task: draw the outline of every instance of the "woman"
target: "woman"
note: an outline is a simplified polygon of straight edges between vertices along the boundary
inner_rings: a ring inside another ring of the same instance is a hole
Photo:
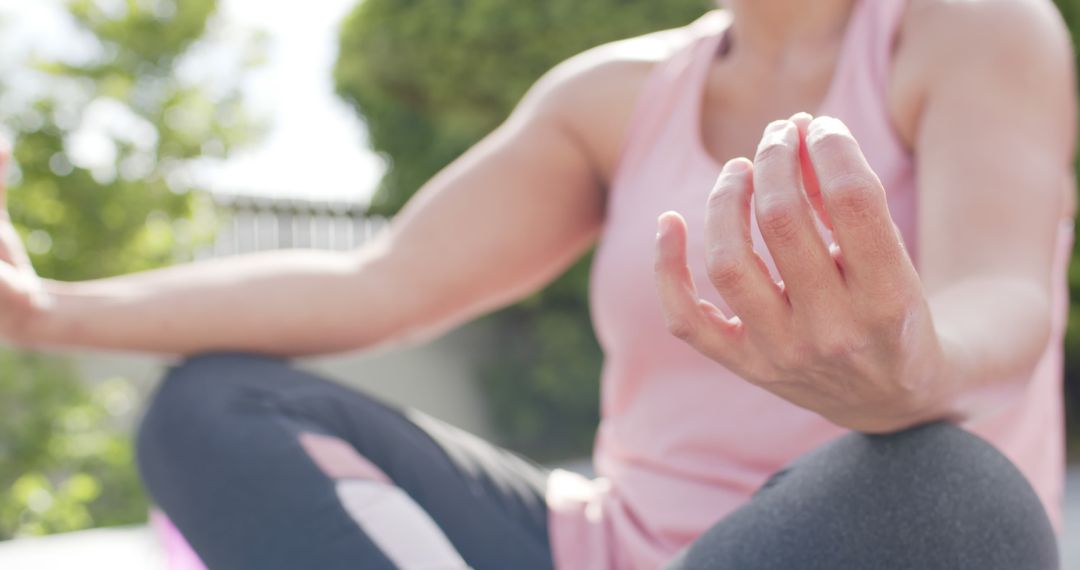
[[[1075,116],[1069,40],[1050,2],[1043,0],[734,0],[690,26],[596,48],[561,65],[536,85],[506,124],[431,181],[378,242],[353,253],[282,252],[209,262],[90,283],[38,282],[9,226],[0,270],[7,337],[31,347],[75,346],[186,355],[231,350],[190,360],[168,375],[139,434],[139,461],[149,490],[211,569],[348,568],[790,569],[1044,569],[1057,567],[1054,531],[1062,482],[1060,345],[1065,307],[1064,266],[1071,237],[1071,169]],[[591,290],[595,321],[606,355],[596,480],[549,472],[413,411],[398,411],[261,355],[298,356],[355,349],[433,334],[529,294],[599,240]]]

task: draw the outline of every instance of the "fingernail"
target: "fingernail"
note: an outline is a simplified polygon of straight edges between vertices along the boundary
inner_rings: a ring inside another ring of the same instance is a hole
[[[840,120],[836,118],[827,116],[820,116],[812,121],[809,128],[809,132],[821,134],[833,134],[852,135],[847,126]]]
[[[814,118],[811,114],[804,112],[800,112],[793,115],[789,120],[796,125],[797,129],[798,129],[800,138],[805,137]]]
[[[657,235],[656,233],[657,238],[661,237],[669,230],[671,222],[670,219],[673,212],[665,212],[658,217]]]
[[[759,153],[763,149],[772,146],[787,146],[797,139],[797,134],[792,137],[792,132],[797,133],[797,129],[792,121],[786,120],[781,120],[770,123],[766,128],[764,132],[758,148]]]
[[[722,170],[721,174],[736,174],[745,172],[749,170],[752,164],[750,160],[744,157],[737,157],[726,162]]]

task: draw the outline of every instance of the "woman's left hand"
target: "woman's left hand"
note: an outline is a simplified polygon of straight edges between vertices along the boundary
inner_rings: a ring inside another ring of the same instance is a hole
[[[864,432],[889,432],[943,416],[947,400],[945,351],[935,329],[919,277],[890,216],[883,187],[849,131],[838,119],[802,115],[768,125],[753,162],[738,158],[727,163],[708,199],[706,221],[706,263],[710,280],[735,315],[727,315],[697,295],[686,260],[687,225],[679,215],[670,212],[660,216],[656,273],[659,292],[671,333],[754,384],[845,427]],[[783,281],[776,283],[751,245],[751,195],[758,226]],[[827,246],[816,226],[814,210],[831,227],[836,243]]]

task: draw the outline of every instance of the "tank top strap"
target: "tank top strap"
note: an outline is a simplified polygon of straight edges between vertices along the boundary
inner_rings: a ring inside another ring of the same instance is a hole
[[[710,62],[720,46],[730,22],[730,14],[719,10],[707,13],[681,30],[682,34],[673,41],[678,42],[671,55],[654,66],[638,98],[623,146],[613,186],[618,186],[620,178],[629,175],[628,169],[665,142],[664,138],[672,135],[679,136],[687,121],[692,121],[699,94],[706,78]]]
[[[873,56],[875,60],[874,67],[879,73],[878,79],[883,85],[887,86],[898,34],[904,18],[908,4],[908,0],[861,0],[872,5],[872,23],[874,30],[874,43],[872,47]]]
[[[917,202],[914,158],[895,128],[889,105],[889,95],[894,51],[907,6],[907,0],[858,0],[848,24],[829,94],[816,114],[837,117],[844,121],[858,140],[869,163],[885,185],[893,218],[901,229],[910,254],[917,260],[919,247],[916,230]]]
[[[845,85],[867,101],[885,102],[888,89],[894,50],[898,32],[903,20],[908,0],[858,0],[845,33],[845,42],[834,78],[834,84]]]

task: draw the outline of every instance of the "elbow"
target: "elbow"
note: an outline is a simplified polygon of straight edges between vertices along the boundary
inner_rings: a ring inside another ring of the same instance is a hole
[[[1020,337],[1021,345],[1018,349],[1014,368],[1010,377],[1013,383],[1025,389],[1032,377],[1047,358],[1047,355],[1063,341],[1064,328],[1060,319],[1054,318],[1054,308],[1049,295],[1043,290],[1034,290],[1029,293],[1030,301],[1024,305],[1030,308],[1025,324],[1018,323],[1018,327],[1023,333]]]
[[[1054,356],[1060,348],[1063,335],[1061,319],[1055,317],[1050,296],[1039,287],[1014,287],[1008,296],[999,291],[995,297],[1009,300],[1004,304],[997,302],[996,317],[988,321],[985,312],[964,322],[962,326],[939,331],[947,354],[954,365],[953,370],[959,377],[954,379],[960,389],[952,407],[961,421],[997,414],[1027,398],[1033,381],[1049,369],[1057,366]]]
[[[342,350],[365,350],[388,345],[417,344],[429,339],[445,328],[439,325],[448,320],[446,312],[453,303],[445,302],[445,295],[436,295],[429,291],[430,283],[408,267],[401,256],[393,256],[377,244],[349,254],[344,272],[345,282],[345,302],[349,309],[342,312],[348,316],[339,331]]]

